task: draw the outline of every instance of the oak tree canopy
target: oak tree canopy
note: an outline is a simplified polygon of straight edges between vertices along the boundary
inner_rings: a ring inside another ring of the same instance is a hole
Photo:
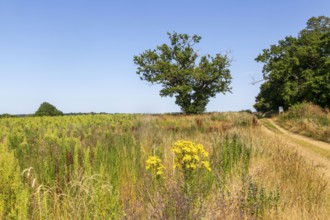
[[[180,106],[183,112],[190,114],[196,114],[204,112],[211,97],[215,97],[217,93],[225,93],[231,91],[230,85],[232,77],[228,68],[230,65],[230,61],[226,55],[216,54],[216,56],[207,55],[199,56],[194,46],[200,42],[201,37],[197,35],[190,36],[186,34],[179,34],[175,32],[173,33],[167,33],[171,44],[163,44],[152,50],[150,49],[137,56],[134,56],[134,63],[138,65],[137,72],[141,79],[153,84],[161,84],[160,96],[168,96],[176,98],[176,104]]]

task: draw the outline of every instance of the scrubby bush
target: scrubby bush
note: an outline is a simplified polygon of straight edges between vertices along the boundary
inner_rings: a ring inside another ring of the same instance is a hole
[[[286,113],[279,116],[278,121],[280,125],[291,131],[314,138],[320,140],[330,142],[330,114],[327,110],[320,107],[311,103],[303,103],[297,104],[291,107]]]

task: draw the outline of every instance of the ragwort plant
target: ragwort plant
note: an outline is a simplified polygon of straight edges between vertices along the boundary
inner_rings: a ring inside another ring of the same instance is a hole
[[[183,173],[184,177],[186,181],[190,178],[192,177],[193,173],[199,170],[200,169],[204,169],[208,171],[211,171],[211,169],[209,161],[207,160],[208,156],[208,152],[204,150],[204,146],[200,144],[196,144],[190,141],[181,140],[176,142],[175,143],[172,149],[175,155],[175,167],[179,168]]]
[[[146,161],[146,170],[149,170],[152,174],[152,176],[154,176],[158,179],[163,176],[165,168],[166,167],[162,164],[162,160],[158,157],[156,156],[149,156],[149,157]]]
[[[178,140],[174,145],[172,149],[175,155],[175,163],[174,168],[178,168],[178,169],[183,175],[183,191],[187,201],[187,218],[200,218],[204,215],[203,211],[206,204],[207,198],[211,190],[213,179],[211,172],[211,168],[208,159],[209,153],[205,150],[203,145],[194,143],[190,141],[182,140]]]
[[[166,167],[162,164],[162,160],[157,156],[149,156],[145,163],[146,164],[145,168],[148,172],[149,175],[146,176],[145,181],[146,186],[143,194],[142,192],[142,196],[150,205],[148,208],[150,213],[149,215],[156,219],[163,219],[164,217],[163,209],[159,210],[162,205],[166,201],[168,193],[164,183],[165,174],[164,172]]]
[[[203,211],[205,210],[206,201],[212,186],[211,168],[208,159],[209,153],[205,150],[203,145],[194,143],[190,141],[178,140],[172,148],[175,158],[174,171],[178,171],[176,177],[176,181],[180,190],[178,191],[180,195],[174,195],[166,189],[163,184],[166,176],[164,175],[165,167],[162,163],[162,160],[156,156],[149,156],[146,162],[146,170],[148,170],[152,177],[152,182],[151,187],[156,187],[151,191],[163,194],[163,198],[169,197],[166,205],[167,209],[165,212],[167,212],[166,216],[172,218],[186,218],[190,219],[199,218],[204,215]],[[148,199],[151,201],[152,206],[156,207],[157,205],[152,197]],[[175,200],[174,203],[173,207],[173,199]]]

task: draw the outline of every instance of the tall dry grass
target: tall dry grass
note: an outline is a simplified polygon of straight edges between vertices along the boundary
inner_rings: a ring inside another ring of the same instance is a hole
[[[312,138],[330,143],[330,111],[326,109],[322,109],[322,108],[311,103],[303,103],[292,106],[288,112],[279,116],[278,119],[279,124],[285,128],[293,132],[307,136]]]

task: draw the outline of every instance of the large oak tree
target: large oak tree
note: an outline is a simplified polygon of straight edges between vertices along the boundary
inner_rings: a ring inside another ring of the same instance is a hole
[[[204,112],[209,101],[209,97],[215,97],[217,93],[225,93],[231,91],[230,85],[232,77],[228,68],[230,65],[230,61],[226,55],[218,54],[214,57],[210,55],[205,55],[200,57],[194,47],[202,38],[197,35],[190,36],[186,34],[179,34],[175,32],[173,33],[168,33],[170,44],[163,44],[157,47],[153,50],[147,50],[138,56],[134,56],[134,63],[138,65],[137,72],[141,79],[153,84],[161,84],[163,88],[159,91],[161,96],[175,96],[176,100],[176,104],[180,106],[183,112],[190,114],[195,114]]]
[[[319,17],[313,17],[308,20],[306,28],[300,31],[298,37],[287,36],[284,40],[280,40],[277,45],[271,45],[269,49],[264,49],[262,54],[257,57],[256,61],[264,63],[263,72],[263,77],[265,81],[261,86],[260,92],[256,98],[256,104],[253,106],[259,111],[267,111],[276,109],[280,106],[284,106],[284,108],[288,108],[293,105],[305,101],[309,101],[324,107],[330,107],[330,17],[321,16]]]

